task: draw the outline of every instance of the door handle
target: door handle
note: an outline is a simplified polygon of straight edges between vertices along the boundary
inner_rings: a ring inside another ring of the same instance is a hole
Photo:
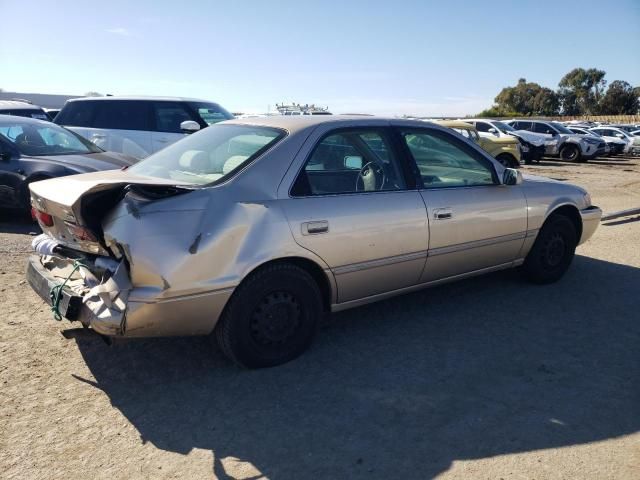
[[[159,143],[165,143],[169,142],[169,139],[165,138],[159,138],[155,140]]]
[[[434,219],[438,220],[442,220],[451,219],[453,216],[452,210],[449,206],[445,208],[439,208],[434,210]]]
[[[326,233],[329,231],[329,226],[328,221],[324,220],[320,221],[315,221],[305,222],[301,224],[301,229],[302,235],[313,235],[317,234]]]

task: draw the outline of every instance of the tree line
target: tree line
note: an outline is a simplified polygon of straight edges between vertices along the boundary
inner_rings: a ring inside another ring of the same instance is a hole
[[[485,117],[522,116],[548,116],[565,115],[569,116],[590,115],[631,115],[640,113],[640,87],[634,87],[624,80],[613,80],[607,87],[606,72],[595,68],[575,68],[562,77],[555,91],[523,78],[519,79],[517,85],[503,88],[494,100],[495,104],[490,108],[483,111],[478,115]]]

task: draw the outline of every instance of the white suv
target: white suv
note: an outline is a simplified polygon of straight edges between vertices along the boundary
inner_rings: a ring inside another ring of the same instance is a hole
[[[221,121],[234,117],[218,104],[201,100],[176,97],[108,97],[91,97],[68,100],[55,119],[55,123],[67,127],[86,138],[105,150],[119,152],[139,158],[143,158],[182,138],[187,134]]]
[[[546,147],[546,155],[557,156],[565,160],[580,162],[588,160],[605,153],[606,142],[577,135],[562,124],[554,121],[545,121],[535,120],[519,119],[506,122],[518,131],[522,130],[537,133],[543,135],[547,138]]]

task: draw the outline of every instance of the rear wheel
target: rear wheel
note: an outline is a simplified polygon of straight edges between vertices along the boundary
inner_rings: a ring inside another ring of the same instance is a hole
[[[572,221],[562,214],[552,214],[547,220],[540,231],[536,240],[523,265],[522,270],[527,279],[535,283],[542,284],[551,283],[560,279],[567,270],[573,259],[578,240],[576,230]]]
[[[238,364],[247,368],[259,368],[275,366],[285,363],[297,357],[309,347],[316,332],[322,312],[322,304],[320,291],[315,281],[305,270],[290,264],[274,264],[263,268],[252,274],[235,291],[215,329],[214,334],[219,346],[226,356]]]
[[[581,153],[579,147],[575,145],[571,144],[566,144],[561,148],[560,152],[560,156],[563,160],[575,162],[581,162]]]

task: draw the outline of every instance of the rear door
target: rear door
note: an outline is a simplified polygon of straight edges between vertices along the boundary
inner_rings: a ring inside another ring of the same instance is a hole
[[[417,283],[424,267],[428,242],[428,229],[425,205],[419,193],[407,186],[406,171],[394,147],[389,128],[366,128],[340,129],[316,134],[302,153],[304,160],[286,199],[282,203],[296,242],[322,258],[334,274],[338,290],[338,303],[346,302],[410,286]]]
[[[105,150],[119,152],[139,158],[143,158],[152,153],[151,124],[151,107],[149,101],[129,100],[95,100],[93,118],[91,122],[91,128],[86,129],[86,138]]]
[[[427,209],[430,227],[428,258],[420,282],[428,282],[467,273],[509,265],[517,259],[527,233],[527,205],[521,186],[506,186],[499,183],[493,162],[463,141],[445,131],[428,128],[399,129],[400,133],[408,152],[415,164],[420,180],[420,192]]]

